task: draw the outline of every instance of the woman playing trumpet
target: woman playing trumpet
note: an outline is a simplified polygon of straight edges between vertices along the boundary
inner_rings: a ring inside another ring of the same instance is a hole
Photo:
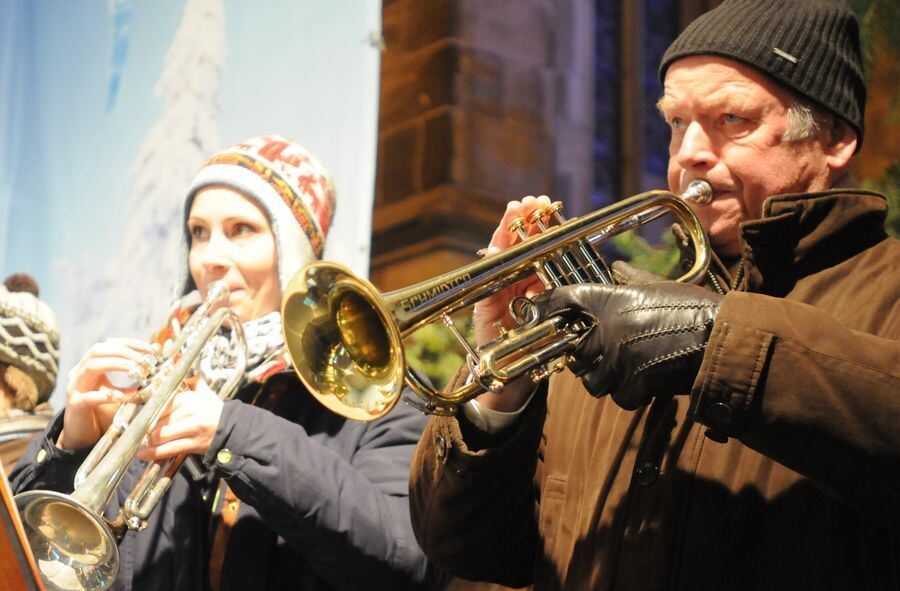
[[[197,482],[180,472],[141,532],[127,531],[120,545],[121,564],[114,589],[378,589],[422,588],[432,575],[411,531],[407,499],[407,475],[410,458],[425,419],[409,408],[370,424],[351,423],[317,405],[284,362],[280,309],[282,290],[298,267],[321,256],[335,201],[331,180],[317,159],[297,144],[271,135],[236,144],[213,156],[195,178],[186,196],[184,212],[184,271],[177,287],[181,297],[170,319],[177,325],[214,281],[223,281],[230,290],[226,303],[240,318],[247,341],[248,370],[235,399],[223,401],[207,386],[223,380],[221,359],[234,355],[227,336],[214,337],[201,357],[198,387],[177,394],[153,429],[105,511],[113,518],[146,464],[185,453],[198,455],[208,474]],[[69,374],[67,406],[24,456],[11,478],[15,490],[47,489],[70,492],[76,470],[112,420],[115,407],[129,394],[110,383],[109,373],[134,371],[153,350],[153,345],[132,339],[111,339],[93,346]]]

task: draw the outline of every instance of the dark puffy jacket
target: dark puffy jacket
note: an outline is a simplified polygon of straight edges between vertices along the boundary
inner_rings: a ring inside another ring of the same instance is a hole
[[[208,480],[193,483],[183,469],[143,532],[128,532],[120,545],[121,567],[114,590],[195,591],[208,587],[209,550],[216,520],[212,515],[221,509],[218,479],[224,479],[240,501],[237,519],[229,535],[221,580],[223,589],[246,590],[321,589],[431,589],[437,576],[429,567],[412,533],[408,509],[407,475],[410,459],[426,418],[403,404],[383,419],[368,424],[349,421],[330,413],[309,395],[293,374],[286,372],[270,378],[263,387],[244,387],[238,398],[248,400],[251,395],[259,407],[237,400],[226,402],[216,437],[203,462],[211,471]],[[10,478],[16,492],[47,488],[70,493],[74,474],[87,452],[64,452],[53,445],[63,425],[61,412],[42,436],[35,439]],[[144,463],[134,460],[106,511],[112,517],[144,469]]]

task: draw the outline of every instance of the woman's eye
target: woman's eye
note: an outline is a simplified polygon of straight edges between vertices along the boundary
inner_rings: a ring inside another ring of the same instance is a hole
[[[190,236],[191,234],[192,239],[204,239],[207,233],[205,228],[201,226],[194,226],[189,228]]]
[[[232,235],[237,236],[252,234],[255,230],[254,226],[246,223],[236,223],[232,229]]]

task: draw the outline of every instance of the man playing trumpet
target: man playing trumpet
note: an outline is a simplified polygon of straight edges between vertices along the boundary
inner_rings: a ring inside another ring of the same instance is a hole
[[[658,108],[671,128],[668,178],[671,191],[682,192],[693,179],[706,180],[715,192],[710,205],[692,205],[718,256],[709,271],[706,289],[672,282],[610,286],[590,284],[558,288],[536,298],[540,311],[594,323],[573,352],[570,370],[535,388],[525,379],[465,404],[457,418],[432,418],[420,442],[411,475],[412,523],[428,557],[457,576],[537,589],[896,589],[900,570],[900,309],[900,242],[886,237],[884,196],[852,187],[847,167],[862,141],[865,97],[857,22],[843,1],[785,2],[728,0],[690,25],[667,50],[659,70],[665,89]],[[494,337],[512,296],[540,291],[536,283],[520,283],[478,304],[474,319],[480,344]],[[550,205],[546,196],[510,203],[489,248],[500,250],[519,240],[507,230],[507,221]]]

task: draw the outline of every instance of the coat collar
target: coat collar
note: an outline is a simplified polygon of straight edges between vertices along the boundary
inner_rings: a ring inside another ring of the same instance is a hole
[[[837,188],[821,192],[772,196],[764,202],[762,218],[742,223],[740,228],[742,248],[739,264],[728,266],[736,270],[733,281],[729,281],[733,289],[782,296],[788,293],[799,279],[835,265],[883,240],[886,236],[884,225],[887,209],[886,197],[878,193],[860,189]]]

